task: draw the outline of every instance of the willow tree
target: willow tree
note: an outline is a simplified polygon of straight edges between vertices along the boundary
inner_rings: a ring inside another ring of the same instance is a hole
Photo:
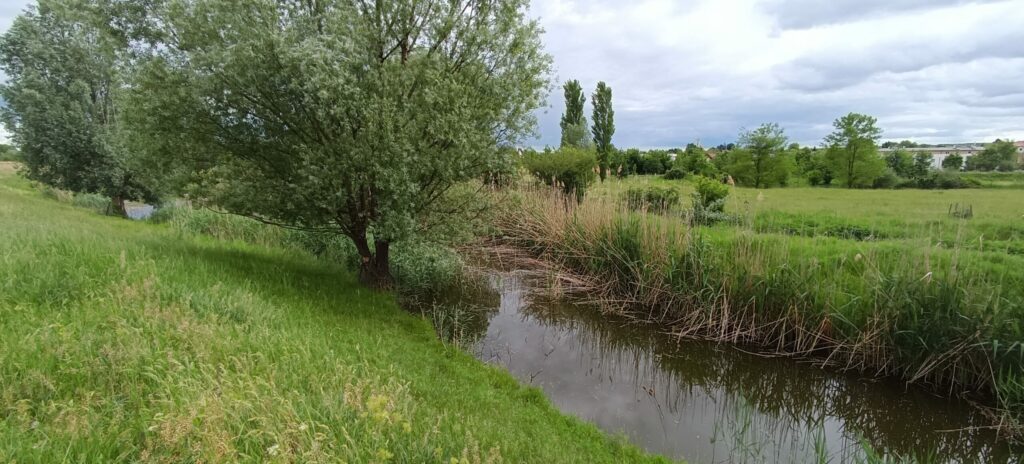
[[[58,188],[77,192],[98,193],[111,198],[113,212],[124,216],[126,199],[155,200],[155,196],[140,179],[119,130],[120,105],[118,96],[124,83],[120,72],[130,38],[117,31],[101,13],[111,3],[97,0],[42,0],[17,18],[0,40],[0,67],[10,78],[0,89],[0,94],[7,104],[2,111],[2,117],[20,151],[29,178]]]
[[[295,229],[342,234],[350,238],[362,259],[361,276],[368,284],[390,285],[389,249],[393,242],[411,237],[453,210],[442,201],[453,186],[482,175],[501,146],[515,145],[535,127],[533,113],[545,100],[551,59],[542,50],[539,25],[527,17],[528,0],[252,0],[172,0],[160,18],[166,43],[156,48],[149,62],[141,69],[134,88],[133,129],[150,144],[149,159],[191,169],[198,196],[234,213]]]

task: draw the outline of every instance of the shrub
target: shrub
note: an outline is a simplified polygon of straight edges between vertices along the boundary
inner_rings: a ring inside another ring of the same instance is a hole
[[[668,171],[664,174],[663,178],[667,180],[681,180],[685,178],[687,174],[685,171],[677,167],[674,167]]]
[[[625,194],[625,201],[628,208],[634,211],[645,210],[653,212],[662,213],[666,212],[678,206],[680,202],[680,195],[678,191],[672,188],[648,187],[632,187]]]
[[[723,212],[725,199],[729,194],[729,187],[726,185],[716,180],[701,176],[694,177],[695,191],[693,197],[695,206],[700,205],[701,207],[712,211]]]
[[[596,163],[596,157],[591,150],[569,147],[564,147],[558,150],[546,149],[543,153],[529,152],[524,156],[524,162],[529,172],[542,182],[553,187],[560,188],[565,195],[575,195],[576,201],[582,201],[586,190],[596,177],[594,170]]]
[[[902,179],[893,172],[889,170],[876,179],[874,180],[873,187],[877,189],[891,189],[896,187],[901,184]]]
[[[722,221],[728,219],[724,213],[725,203],[726,198],[729,194],[729,187],[719,181],[701,176],[694,177],[695,191],[692,195],[693,203],[693,208],[692,221],[699,224],[710,224]]]

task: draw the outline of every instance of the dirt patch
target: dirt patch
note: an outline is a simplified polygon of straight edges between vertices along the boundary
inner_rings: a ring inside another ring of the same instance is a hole
[[[13,174],[21,167],[21,163],[17,162],[5,161],[0,161],[0,174]]]

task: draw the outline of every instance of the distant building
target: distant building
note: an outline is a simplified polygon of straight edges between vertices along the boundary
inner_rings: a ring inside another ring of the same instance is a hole
[[[1019,141],[1014,143],[1017,148],[1018,158],[1018,162],[1020,165],[1024,165],[1024,141]]]
[[[902,149],[913,155],[924,152],[931,153],[933,157],[933,167],[937,169],[941,168],[943,160],[952,155],[957,154],[964,158],[965,162],[969,158],[979,153],[984,150],[984,146],[973,144],[966,144],[964,145],[941,145],[929,147],[913,148],[904,148]],[[901,148],[883,148],[879,150],[882,155],[901,149]],[[1018,144],[1018,153],[1024,154],[1024,145]]]

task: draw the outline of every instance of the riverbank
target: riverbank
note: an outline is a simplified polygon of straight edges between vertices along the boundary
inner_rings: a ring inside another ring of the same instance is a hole
[[[522,387],[507,372],[481,364],[463,351],[438,341],[429,323],[398,308],[393,297],[362,288],[348,271],[288,250],[181,234],[170,227],[99,216],[91,211],[47,199],[16,177],[0,174],[0,381],[0,461],[34,462],[231,461],[322,462],[661,462],[579,420],[558,413],[538,389]]]
[[[893,225],[891,219],[902,213],[874,206],[876,216],[888,216],[882,221],[869,221],[864,234],[836,235],[818,233],[832,225],[857,231],[843,222],[863,222],[865,218],[773,210],[762,213],[740,210],[735,198],[730,205],[735,221],[712,226],[691,225],[672,211],[662,214],[627,210],[619,199],[629,182],[612,181],[594,189],[580,206],[569,208],[550,191],[523,188],[499,222],[499,240],[593,282],[588,295],[633,318],[651,322],[680,337],[700,338],[753,347],[778,355],[813,358],[841,368],[881,377],[896,377],[931,388],[939,394],[971,397],[992,411],[992,423],[1008,434],[1020,435],[1024,409],[1024,293],[1024,258],[1015,251],[1022,238],[1016,217],[998,217],[985,210],[985,216],[967,222],[948,215],[945,203],[940,211],[909,209],[904,224]],[[776,222],[779,216],[820,221],[804,233]],[[746,204],[786,193],[768,191],[743,200]],[[872,230],[907,233],[890,239],[872,234]],[[815,206],[805,198],[793,207],[807,209]],[[908,192],[907,199],[927,200],[919,192]],[[750,196],[749,189],[736,195]]]

